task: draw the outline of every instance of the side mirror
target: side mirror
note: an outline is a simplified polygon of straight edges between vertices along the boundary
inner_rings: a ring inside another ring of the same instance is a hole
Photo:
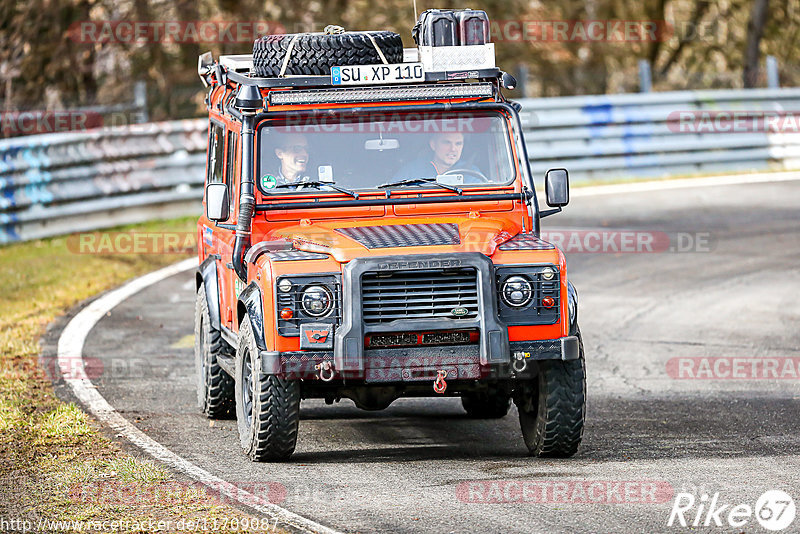
[[[505,72],[502,72],[501,80],[501,84],[503,88],[511,90],[515,89],[517,85],[517,81],[515,77]]]
[[[545,174],[545,181],[546,201],[548,206],[561,208],[569,203],[569,181],[568,170],[561,168],[549,169]]]
[[[206,190],[206,214],[208,219],[217,222],[227,220],[229,217],[230,202],[228,196],[228,188],[226,184],[222,183],[212,183],[207,185]]]
[[[213,57],[210,51],[199,56],[198,61],[198,74],[204,86],[208,87],[209,83],[205,76],[210,72],[211,67],[213,64]]]

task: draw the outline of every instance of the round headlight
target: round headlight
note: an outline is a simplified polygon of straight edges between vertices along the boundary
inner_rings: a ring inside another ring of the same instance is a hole
[[[278,289],[282,292],[287,292],[291,290],[292,288],[292,284],[290,280],[286,278],[280,280],[278,284]]]
[[[532,299],[533,293],[530,281],[524,277],[520,276],[511,276],[503,283],[501,291],[501,299],[508,305],[514,307],[521,307],[527,305]]]
[[[551,280],[554,278],[555,274],[555,270],[551,267],[545,267],[542,271],[542,278],[545,280]]]
[[[315,285],[307,288],[303,291],[301,299],[302,308],[305,313],[312,317],[322,317],[328,315],[331,311],[333,307],[333,297],[329,289],[324,286]]]

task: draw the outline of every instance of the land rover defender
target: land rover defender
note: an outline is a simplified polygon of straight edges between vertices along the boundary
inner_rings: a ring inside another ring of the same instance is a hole
[[[399,35],[391,32],[347,32],[333,26],[318,34],[271,35],[255,41],[253,55],[200,57],[198,71],[207,91],[209,122],[204,214],[199,218],[195,357],[199,406],[208,418],[236,417],[242,448],[254,462],[287,459],[296,447],[301,399],[322,399],[329,404],[348,398],[364,410],[382,410],[401,397],[459,397],[468,418],[501,418],[516,404],[524,442],[532,455],[566,457],[576,453],[583,433],[586,388],[583,346],[577,320],[577,293],[567,278],[566,258],[558,248],[540,238],[540,219],[559,212],[569,201],[568,171],[554,168],[543,177],[548,209],[539,209],[517,106],[502,95],[516,81],[497,67],[484,12],[467,10],[425,12],[414,30],[417,47],[404,49]]]

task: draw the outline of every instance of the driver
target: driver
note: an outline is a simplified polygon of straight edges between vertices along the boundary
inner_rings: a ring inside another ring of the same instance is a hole
[[[448,170],[463,168],[463,169],[478,170],[474,165],[461,162],[461,158],[464,145],[464,134],[460,132],[436,133],[429,140],[430,153],[407,164],[401,168],[394,177],[399,179],[416,178],[434,178],[439,175],[445,174]]]
[[[274,152],[279,164],[277,172],[263,175],[261,179],[262,189],[274,189],[277,185],[296,184],[300,189],[303,183],[312,180],[306,173],[309,157],[309,145],[305,136],[301,134],[289,134],[284,137],[280,145],[275,148]]]

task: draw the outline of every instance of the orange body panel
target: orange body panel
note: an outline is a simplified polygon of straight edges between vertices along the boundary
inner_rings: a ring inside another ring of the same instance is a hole
[[[253,218],[251,242],[282,240],[292,241],[297,250],[330,253],[330,259],[272,262],[267,254],[261,255],[254,264],[248,264],[248,280],[256,282],[262,290],[265,340],[268,350],[299,351],[299,338],[278,336],[273,280],[284,274],[340,273],[343,264],[355,258],[395,255],[399,257],[420,254],[479,252],[491,258],[495,265],[534,264],[553,264],[559,267],[561,283],[560,321],[554,325],[512,326],[508,328],[510,341],[553,339],[568,335],[567,284],[566,261],[560,249],[501,251],[496,247],[521,232],[532,230],[533,220],[524,204],[516,200],[372,206],[305,210],[289,209],[292,202],[347,200],[349,196],[335,192],[295,194],[280,199],[288,208],[280,211],[256,212]],[[346,227],[417,224],[422,223],[452,223],[458,226],[461,244],[455,245],[369,249],[335,230]],[[236,313],[238,291],[243,287],[233,270],[225,266],[230,263],[234,237],[233,230],[219,227],[203,215],[198,222],[198,251],[200,262],[213,252],[223,257],[217,261],[220,289],[221,323],[235,332],[239,331]],[[224,86],[215,88],[209,95],[210,116],[238,133],[242,124],[217,111],[230,96],[233,88]],[[521,169],[517,168],[517,179],[512,185],[471,188],[463,194],[506,194],[522,192]],[[351,108],[353,104],[270,106],[269,112]],[[357,107],[424,105],[443,101],[359,103]],[[437,188],[413,190],[413,197],[439,196],[456,194]],[[231,217],[225,224],[235,225],[239,200],[235,193],[231,201]],[[361,199],[385,198],[381,192],[363,192]],[[275,202],[274,197],[266,198],[256,189],[256,203]],[[391,198],[412,198],[412,192],[396,191]],[[208,228],[214,237],[212,246],[203,241]],[[511,143],[516,166],[520,158],[515,143]],[[236,158],[234,176],[238,177],[242,163]],[[267,96],[268,90],[262,90],[262,95]]]

